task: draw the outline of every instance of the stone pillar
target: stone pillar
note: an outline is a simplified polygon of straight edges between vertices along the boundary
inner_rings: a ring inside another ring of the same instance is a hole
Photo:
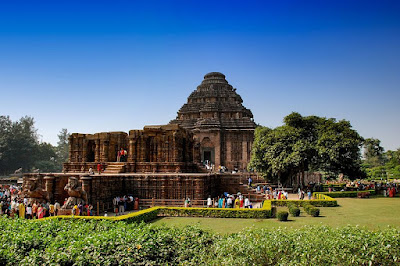
[[[87,152],[88,145],[88,141],[85,139],[83,139],[82,144],[82,162],[86,162],[87,160],[87,156],[88,150]]]
[[[54,181],[55,177],[53,176],[46,176],[43,178],[45,181],[45,188],[48,193],[50,202],[53,202],[54,188],[53,190],[54,185]]]
[[[242,167],[243,169],[247,167],[247,164],[249,160],[247,152],[248,146],[247,147],[248,143],[246,140],[242,142]]]
[[[95,141],[95,162],[100,162],[100,158],[101,158],[100,156],[101,152],[100,141],[101,140],[97,139]]]
[[[101,160],[102,162],[106,162],[110,161],[108,159],[109,146],[109,142],[108,141],[104,141],[103,144],[103,152]]]
[[[73,138],[71,135],[68,139],[69,143],[68,142],[69,155],[69,159],[68,157],[69,162],[72,162],[73,160],[73,154],[72,149],[73,145],[72,141],[73,143]]]
[[[91,202],[91,193],[92,181],[92,177],[90,176],[83,176],[79,179],[82,181],[82,189],[86,192],[87,196],[88,202]]]
[[[135,141],[132,139],[129,140],[128,156],[128,160],[126,161],[131,162],[133,162],[134,161]]]

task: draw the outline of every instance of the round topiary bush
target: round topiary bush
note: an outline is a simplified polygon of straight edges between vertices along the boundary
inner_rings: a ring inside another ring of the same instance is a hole
[[[300,209],[297,207],[293,207],[289,208],[289,211],[292,216],[297,217],[300,215]]]
[[[280,211],[277,213],[277,217],[279,221],[287,221],[289,213],[286,211]]]
[[[314,217],[318,217],[320,213],[320,209],[318,208],[312,208],[311,207],[310,212],[309,214]]]

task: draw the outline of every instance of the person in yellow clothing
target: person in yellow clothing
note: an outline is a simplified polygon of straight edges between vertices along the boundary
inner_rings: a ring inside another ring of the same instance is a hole
[[[54,216],[55,214],[55,209],[53,204],[50,204],[49,207],[49,214],[50,216]]]
[[[235,200],[234,204],[235,208],[240,208],[240,201],[238,196]]]
[[[79,216],[79,209],[77,205],[75,205],[72,209],[72,216],[76,216],[75,215]]]
[[[23,202],[20,202],[18,206],[19,212],[19,217],[24,219],[25,217],[25,206]]]

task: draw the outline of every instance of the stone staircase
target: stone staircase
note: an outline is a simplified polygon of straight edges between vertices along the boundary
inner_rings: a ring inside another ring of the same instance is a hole
[[[107,166],[105,170],[104,169],[104,173],[108,174],[112,174],[123,173],[125,172],[125,163],[123,162],[110,162]]]
[[[254,188],[251,188],[247,186],[249,185],[242,183],[240,183],[240,190],[241,194],[245,196],[245,197],[249,197],[250,201],[253,202],[260,202],[266,199],[265,195]]]

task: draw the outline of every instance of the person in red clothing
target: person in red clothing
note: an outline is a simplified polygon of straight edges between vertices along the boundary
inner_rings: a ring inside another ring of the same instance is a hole
[[[99,162],[97,165],[97,170],[99,174],[101,174],[102,168],[102,166]]]

